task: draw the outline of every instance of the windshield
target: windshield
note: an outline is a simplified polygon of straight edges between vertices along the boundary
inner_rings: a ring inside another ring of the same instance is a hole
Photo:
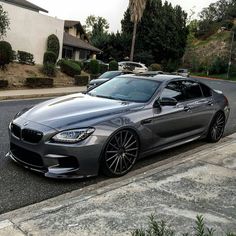
[[[117,77],[93,89],[87,93],[88,95],[106,98],[118,100],[137,102],[143,103],[149,101],[159,87],[160,86],[160,82],[152,80],[135,78],[123,77]]]
[[[116,72],[106,72],[99,77],[99,79],[108,78],[113,78],[121,74],[120,73],[119,71],[114,71]]]

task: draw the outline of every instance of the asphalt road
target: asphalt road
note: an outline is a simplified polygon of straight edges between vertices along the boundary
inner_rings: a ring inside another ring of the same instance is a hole
[[[54,180],[45,178],[42,176],[33,172],[26,170],[18,166],[10,160],[5,158],[5,155],[8,151],[9,147],[7,127],[10,121],[19,110],[36,104],[42,101],[37,99],[38,100],[32,100],[10,101],[0,102],[0,214],[25,206],[38,202],[78,189],[100,182],[106,178],[106,177],[100,175],[99,177],[81,180]],[[227,96],[229,100],[231,108],[231,114],[226,128],[225,135],[226,135],[236,132],[236,83],[223,81],[207,80],[203,81],[213,88],[223,91]],[[151,164],[159,161],[160,160],[167,159],[175,155],[189,151],[196,147],[204,148],[205,143],[203,141],[199,141],[161,153],[139,161],[135,166],[134,171],[146,166],[147,167]]]

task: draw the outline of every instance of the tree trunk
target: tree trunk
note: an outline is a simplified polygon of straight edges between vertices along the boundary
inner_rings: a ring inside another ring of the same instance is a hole
[[[134,22],[133,34],[132,41],[131,50],[130,57],[130,61],[133,61],[134,57],[134,52],[136,37],[137,25],[137,21]]]

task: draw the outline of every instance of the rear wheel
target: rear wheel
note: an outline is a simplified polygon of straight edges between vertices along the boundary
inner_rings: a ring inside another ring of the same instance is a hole
[[[209,130],[207,138],[209,142],[218,142],[222,137],[224,132],[225,126],[225,117],[223,113],[224,112],[218,112],[213,119],[211,124]]]
[[[122,176],[129,172],[131,170],[135,163],[138,157],[139,153],[139,141],[137,136],[136,133],[131,130],[121,130],[112,136],[110,140],[108,142],[104,151],[102,161],[102,166],[101,166],[104,174],[111,177],[117,177]]]

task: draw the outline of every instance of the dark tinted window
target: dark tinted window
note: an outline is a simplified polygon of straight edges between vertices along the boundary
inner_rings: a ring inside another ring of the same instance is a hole
[[[195,82],[191,81],[184,81],[182,82],[185,96],[187,100],[195,99],[203,97],[202,96],[202,92],[199,84]]]
[[[173,98],[177,100],[179,102],[183,101],[185,100],[185,96],[183,92],[183,89],[181,81],[177,82],[177,81],[173,82],[172,82],[168,84],[168,85],[163,91],[161,95],[161,98],[165,97],[169,98]]]
[[[203,84],[201,84],[201,86],[204,97],[211,97],[212,96],[212,92],[210,88]]]

